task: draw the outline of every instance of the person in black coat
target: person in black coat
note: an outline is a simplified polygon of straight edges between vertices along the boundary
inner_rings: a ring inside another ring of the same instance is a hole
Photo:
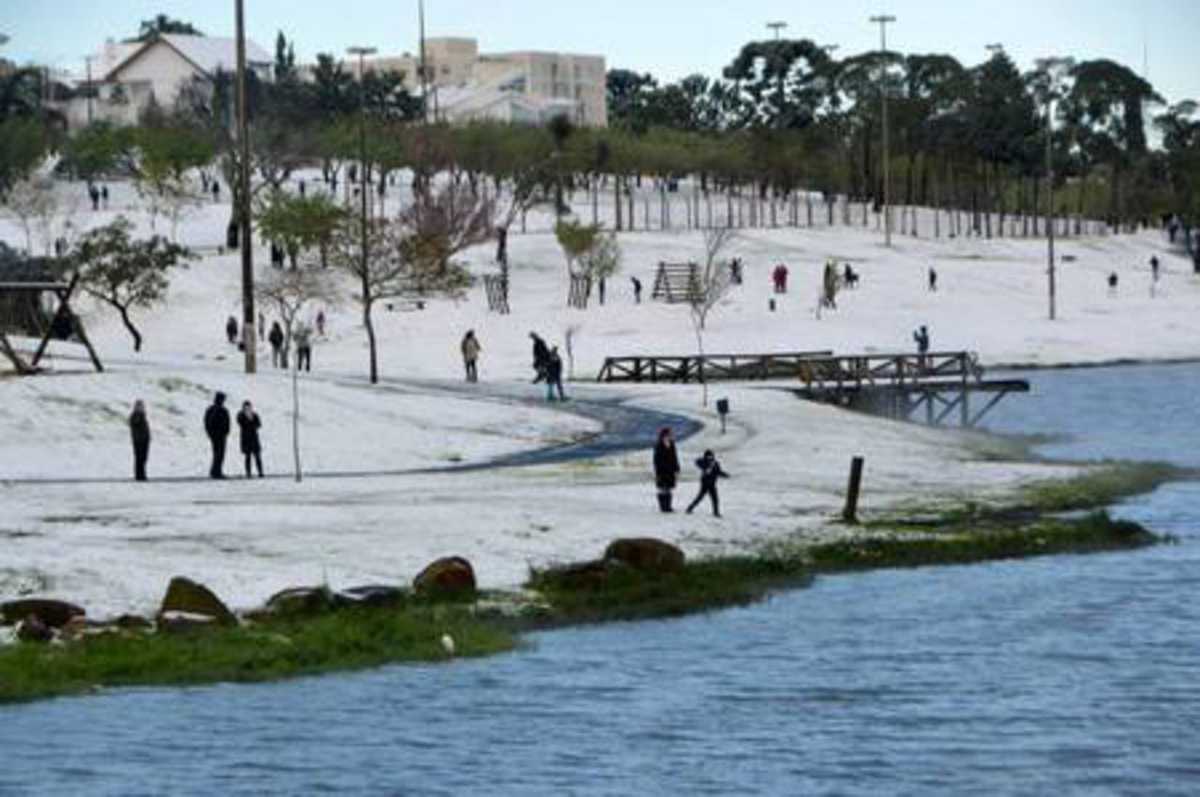
[[[710,496],[714,517],[721,517],[719,505],[719,497],[717,487],[718,478],[728,478],[729,474],[722,469],[712,450],[706,450],[701,458],[697,459],[695,463],[701,472],[700,485],[700,491],[696,497],[689,505],[686,511],[690,514],[706,495]]]
[[[135,481],[147,481],[146,466],[151,437],[150,430],[143,401],[136,400],[129,420],[134,456]]]
[[[657,494],[660,511],[667,513],[672,512],[672,494],[677,482],[680,466],[677,452],[671,429],[664,426],[659,432],[653,455],[653,461]]]
[[[529,335],[532,341],[533,367],[536,373],[533,383],[536,383],[546,378],[546,371],[549,358],[549,349],[544,340],[534,332],[530,332]]]
[[[278,321],[274,321],[272,325],[268,338],[272,351],[272,363],[274,367],[287,367],[287,357],[283,347],[285,340],[284,332]]]
[[[249,401],[245,401],[237,417],[239,432],[240,449],[244,457],[246,478],[252,477],[251,465],[253,460],[260,478],[264,476],[261,454],[261,444],[259,433],[261,426],[261,420]]]
[[[547,390],[547,401],[553,401],[555,397],[555,391],[557,391],[557,401],[566,401],[563,388],[562,379],[563,363],[556,345],[550,349],[546,362],[544,371]]]
[[[227,396],[222,392],[216,392],[213,403],[206,411],[204,417],[204,426],[212,448],[212,463],[210,469],[210,477],[214,479],[224,479],[223,467],[227,438],[230,432],[231,425],[229,412],[224,405]]]

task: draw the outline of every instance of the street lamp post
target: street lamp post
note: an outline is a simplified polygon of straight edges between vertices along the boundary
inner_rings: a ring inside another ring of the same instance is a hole
[[[368,219],[368,197],[365,137],[366,99],[365,94],[365,70],[364,57],[376,53],[375,47],[356,46],[348,48],[347,53],[358,56],[359,64],[358,70],[360,103],[359,124],[359,156],[361,215],[361,256],[360,267],[363,295],[367,296],[370,290],[369,278]],[[373,358],[370,383],[374,384],[378,380]],[[369,324],[367,304],[364,300],[364,324]]]
[[[421,79],[423,122],[427,127],[429,121],[429,97],[428,74],[424,6],[424,0],[418,0],[418,4],[420,47],[420,65],[419,70]],[[435,122],[436,120],[436,107],[435,109]]]
[[[1052,132],[1053,104],[1057,90],[1056,72],[1061,69],[1070,67],[1071,61],[1062,59],[1049,58],[1036,60],[1035,67],[1045,73],[1045,165],[1047,202],[1046,209],[1046,219],[1047,237],[1049,320],[1056,320],[1056,272],[1053,187]]]
[[[92,61],[94,56],[89,55],[85,56],[87,89],[86,98],[87,102],[86,109],[86,116],[88,125],[91,125],[93,121],[93,94],[95,90],[93,83],[92,70]]]
[[[242,328],[245,372],[250,375],[256,373],[256,332],[254,298],[254,280],[251,232],[250,181],[250,154],[247,109],[245,34],[243,0],[235,0],[236,21],[237,122],[239,153],[239,168],[237,177],[239,185],[238,200],[239,239],[241,252],[243,321]]]
[[[870,17],[870,22],[880,25],[882,67],[881,72],[882,138],[882,152],[884,183],[884,211],[885,245],[891,247],[892,227],[890,193],[889,131],[888,126],[887,81],[887,63],[886,25],[896,21],[896,17],[892,15],[878,15]]]
[[[774,37],[777,42],[780,38],[781,30],[788,28],[788,23],[783,21],[775,21],[773,22],[766,23],[766,27],[774,32]]]

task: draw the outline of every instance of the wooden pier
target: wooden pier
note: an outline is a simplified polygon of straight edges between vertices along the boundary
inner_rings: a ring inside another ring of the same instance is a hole
[[[836,355],[827,351],[763,354],[608,357],[596,378],[602,382],[651,382],[774,381],[795,383],[787,389],[806,399],[825,402],[899,419],[923,421],[933,426],[956,420],[963,427],[975,427],[990,410],[1010,393],[1029,392],[1029,382],[1017,379],[987,380],[973,352],[954,352],[853,355]],[[986,396],[973,405],[972,394]]]

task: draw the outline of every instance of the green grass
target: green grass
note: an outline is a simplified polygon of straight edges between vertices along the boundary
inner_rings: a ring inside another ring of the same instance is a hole
[[[1093,468],[1073,478],[1037,482],[1024,488],[1019,498],[1022,504],[1040,512],[1058,512],[1103,507],[1130,496],[1151,492],[1162,484],[1178,476],[1179,469],[1171,465],[1159,463],[1113,463]]]
[[[305,620],[284,621],[269,626],[198,630],[187,634],[155,636],[117,634],[93,636],[61,645],[17,645],[0,649],[0,703],[82,693],[101,687],[208,684],[222,682],[256,682],[372,667],[395,662],[427,662],[447,659],[439,640],[447,633],[455,640],[457,656],[482,656],[510,650],[517,644],[514,635],[500,624],[477,621],[462,607],[412,606],[402,609],[350,609]]]
[[[956,532],[931,534],[898,533],[864,537],[814,546],[808,550],[814,570],[819,573],[866,569],[958,564],[1066,553],[1084,553],[1140,547],[1160,540],[1137,523],[1113,520],[1106,512],[1097,512],[1082,517],[1041,519],[1032,522],[1007,525],[997,521],[971,528],[961,527]]]
[[[648,575],[628,566],[615,566],[599,583],[579,584],[564,576],[564,568],[535,571],[526,585],[542,594],[550,608],[541,619],[543,624],[583,623],[670,617],[751,603],[760,599],[770,588],[807,586],[813,576],[802,559],[770,556],[721,558],[688,562],[681,571]]]

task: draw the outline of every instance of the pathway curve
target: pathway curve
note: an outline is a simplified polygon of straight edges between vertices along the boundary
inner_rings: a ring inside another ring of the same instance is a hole
[[[703,424],[689,417],[630,405],[630,398],[596,388],[584,388],[582,394],[560,403],[551,403],[530,395],[530,385],[519,383],[468,384],[433,380],[383,379],[373,387],[363,380],[341,376],[311,377],[343,386],[426,395],[442,393],[465,399],[551,409],[584,417],[601,423],[600,431],[569,442],[502,455],[480,461],[420,468],[304,471],[304,479],[343,479],[467,472],[556,464],[593,459],[634,451],[651,451],[659,428],[670,426],[680,441],[698,432]],[[41,484],[116,484],[130,482],[130,478],[0,478],[0,485]],[[206,476],[170,476],[153,479],[163,483],[206,482]],[[293,479],[291,473],[276,473],[266,479]]]

